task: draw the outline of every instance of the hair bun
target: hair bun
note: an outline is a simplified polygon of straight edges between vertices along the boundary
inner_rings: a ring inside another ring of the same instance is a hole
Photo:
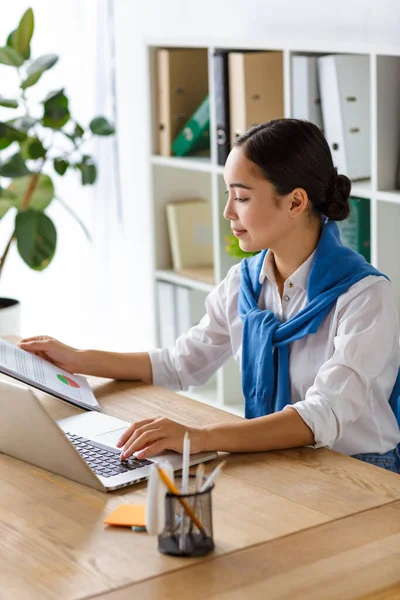
[[[349,216],[350,212],[349,198],[351,187],[351,183],[348,177],[342,174],[337,174],[337,169],[335,168],[329,185],[326,191],[326,201],[324,204],[324,213],[330,220],[339,221],[345,220]]]

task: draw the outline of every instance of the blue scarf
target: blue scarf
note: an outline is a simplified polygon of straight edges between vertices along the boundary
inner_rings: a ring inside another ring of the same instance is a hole
[[[283,323],[277,318],[271,310],[262,310],[257,306],[261,288],[259,277],[267,250],[263,251],[252,258],[244,259],[241,264],[241,281],[239,297],[239,314],[243,323],[242,356],[242,386],[245,399],[245,418],[259,417],[281,410],[291,402],[289,379],[289,344],[308,335],[316,333],[320,325],[334,305],[338,297],[360,280],[370,275],[383,275],[373,267],[360,255],[342,244],[337,223],[325,220],[319,242],[310,271],[307,286],[308,305],[292,318]],[[400,376],[398,376],[390,401],[391,405],[400,423]]]

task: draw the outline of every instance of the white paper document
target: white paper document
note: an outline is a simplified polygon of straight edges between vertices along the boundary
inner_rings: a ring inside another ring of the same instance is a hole
[[[36,355],[30,353],[12,344],[0,339],[0,372],[10,376],[22,382],[79,406],[90,409],[98,409],[99,405],[89,385],[84,377],[71,374]]]

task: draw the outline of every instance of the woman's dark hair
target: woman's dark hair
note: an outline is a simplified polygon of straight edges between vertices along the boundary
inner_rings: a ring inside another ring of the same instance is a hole
[[[253,127],[235,141],[234,146],[241,147],[247,159],[256,164],[262,171],[266,179],[273,184],[278,195],[284,195],[288,194],[297,187],[303,188],[307,193],[315,215],[326,215],[330,220],[339,221],[346,219],[350,213],[349,198],[351,183],[347,176],[339,174],[334,166],[330,149],[327,142],[319,128],[311,122],[294,119],[277,119]]]

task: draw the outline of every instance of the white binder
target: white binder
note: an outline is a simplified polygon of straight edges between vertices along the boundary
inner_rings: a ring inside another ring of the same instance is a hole
[[[187,333],[192,326],[193,325],[192,320],[190,298],[190,289],[182,286],[176,286],[175,289],[176,313],[176,319],[177,337],[184,333]]]
[[[161,348],[174,346],[177,336],[176,318],[175,305],[175,288],[174,284],[162,281],[157,281],[157,294],[158,322],[159,344]]]
[[[322,130],[323,128],[320,93],[319,89],[317,56],[308,56],[294,55],[292,58],[292,117],[296,119],[304,119],[310,121],[316,125]]]
[[[321,97],[324,132],[332,152],[334,164],[338,168],[338,172],[346,175],[351,179],[362,179],[371,177],[370,119],[370,86],[369,57],[356,55],[328,55],[318,59],[319,80]]]

